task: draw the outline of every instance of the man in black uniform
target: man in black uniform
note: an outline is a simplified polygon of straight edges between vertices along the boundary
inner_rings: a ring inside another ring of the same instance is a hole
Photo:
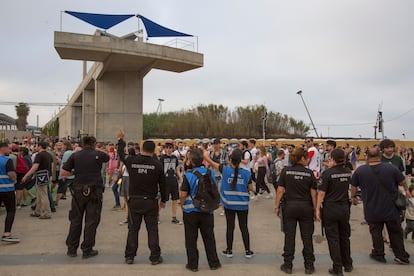
[[[313,172],[309,169],[305,167],[308,162],[308,152],[302,148],[296,148],[289,156],[292,167],[285,167],[282,171],[279,180],[275,202],[276,210],[276,214],[280,217],[281,213],[280,208],[280,204],[282,197],[284,198],[283,217],[282,223],[285,235],[284,254],[283,252],[284,262],[279,269],[288,274],[292,274],[292,262],[294,258],[296,229],[297,223],[299,223],[300,231],[303,244],[303,255],[306,274],[311,274],[315,271],[314,266],[315,261],[312,236],[314,231],[314,210],[316,206],[316,179]]]
[[[109,161],[109,156],[104,152],[99,149],[95,151],[96,143],[96,138],[92,136],[83,136],[83,150],[73,153],[61,169],[61,175],[66,176],[75,175],[73,187],[69,187],[72,194],[71,210],[69,211],[70,227],[66,242],[68,248],[67,255],[71,257],[76,257],[80,239],[83,218],[85,213],[85,218],[84,239],[81,245],[83,253],[83,258],[89,258],[97,255],[98,251],[93,249],[95,242],[96,230],[99,225],[102,207],[103,182],[101,174],[102,164]]]
[[[318,189],[318,194],[316,212],[316,219],[323,222],[328,243],[331,258],[333,262],[333,266],[328,272],[333,275],[343,275],[342,268],[343,266],[346,272],[351,272],[353,269],[350,248],[350,237],[351,233],[349,221],[350,219],[350,209],[349,188],[351,183],[352,173],[350,169],[345,167],[345,152],[341,149],[337,148],[330,152],[330,157],[329,168],[324,171],[322,175],[322,182]],[[320,209],[323,202],[323,209]]]
[[[172,218],[171,222],[180,226],[183,223],[177,219],[177,208],[179,197],[179,182],[182,182],[182,178],[179,167],[179,161],[177,157],[173,153],[174,149],[174,145],[168,141],[166,144],[166,153],[160,157],[160,161],[163,166],[166,181],[167,197],[171,194],[172,204],[171,202],[172,210]]]
[[[141,225],[142,219],[144,219],[148,234],[148,244],[151,254],[149,258],[152,265],[156,265],[162,263],[161,250],[159,245],[158,222],[158,214],[159,208],[165,208],[165,204],[168,199],[166,191],[165,176],[163,167],[161,163],[153,157],[156,144],[152,141],[144,141],[140,155],[134,156],[130,155],[125,158],[124,149],[121,147],[119,152],[121,160],[125,165],[129,174],[128,225],[128,234],[125,252],[125,262],[132,265],[138,248],[138,233]],[[158,199],[157,195],[160,191],[161,199],[158,207]]]

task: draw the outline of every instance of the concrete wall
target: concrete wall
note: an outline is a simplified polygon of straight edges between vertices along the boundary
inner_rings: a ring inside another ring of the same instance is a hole
[[[32,135],[30,131],[26,131],[8,130],[0,130],[0,141],[7,139],[11,142],[12,142],[14,137],[16,137],[21,142],[23,142],[23,137],[31,136]]]
[[[83,103],[82,108],[82,126],[83,134],[95,135],[95,91],[91,89],[85,89],[82,95],[83,98],[82,103]]]
[[[98,141],[110,141],[115,142],[117,133],[120,127],[128,134],[127,141],[138,141],[142,138],[143,132],[142,126],[143,122],[142,105],[143,107],[143,79],[138,72],[106,72],[102,77],[95,82],[95,116],[96,127],[95,134]]]

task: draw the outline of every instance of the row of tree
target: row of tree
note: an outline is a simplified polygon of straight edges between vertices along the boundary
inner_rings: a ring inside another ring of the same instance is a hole
[[[251,137],[260,138],[263,134],[264,117],[266,113],[266,138],[293,137],[303,137],[308,133],[309,127],[303,121],[295,119],[279,112],[269,112],[264,105],[256,105],[244,107],[236,107],[233,111],[222,105],[209,104],[211,105],[200,105],[192,109],[178,112],[144,114],[144,127],[143,134],[145,139],[157,137],[160,138],[172,138],[177,137],[181,138],[204,137],[226,137],[230,138]]]

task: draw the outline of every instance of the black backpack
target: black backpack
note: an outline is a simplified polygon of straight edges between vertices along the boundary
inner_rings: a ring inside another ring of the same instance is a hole
[[[276,167],[274,162],[272,161],[270,165],[269,172],[268,180],[271,184],[275,184],[277,181],[277,176],[278,178]]]
[[[220,196],[217,185],[213,180],[211,174],[211,172],[208,168],[207,171],[203,176],[199,171],[193,170],[192,173],[197,176],[198,182],[198,187],[194,197],[191,196],[193,203],[194,207],[198,209],[204,213],[208,213],[215,210],[219,207],[220,203]]]

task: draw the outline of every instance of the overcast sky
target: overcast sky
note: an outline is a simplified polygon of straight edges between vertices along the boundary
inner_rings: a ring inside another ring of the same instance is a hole
[[[160,24],[175,30],[198,36],[198,51],[204,54],[204,67],[180,74],[153,70],[144,78],[144,113],[156,112],[159,97],[164,99],[162,111],[177,111],[201,104],[222,104],[229,107],[263,104],[271,111],[288,115],[311,124],[302,101],[296,93],[300,89],[318,131],[323,136],[373,137],[375,120],[379,107],[383,111],[385,136],[395,139],[414,139],[414,36],[412,31],[414,24],[414,1],[408,0],[317,0],[288,1],[268,0],[211,0],[207,1],[185,0],[104,0],[40,0],[36,1],[20,0],[3,0],[0,11],[0,102],[49,102],[64,103],[80,84],[82,72],[82,61],[61,60],[53,47],[53,32],[60,29],[61,11],[66,10],[97,13],[118,14],[138,13]],[[62,31],[91,34],[97,29],[64,13],[62,17]],[[28,123],[35,126],[37,114],[42,127],[59,108],[32,105]],[[138,18],[132,18],[107,31],[116,35],[122,35],[138,30]],[[0,112],[15,117],[14,106],[1,104]],[[161,40],[150,39],[150,43],[165,43]]]

